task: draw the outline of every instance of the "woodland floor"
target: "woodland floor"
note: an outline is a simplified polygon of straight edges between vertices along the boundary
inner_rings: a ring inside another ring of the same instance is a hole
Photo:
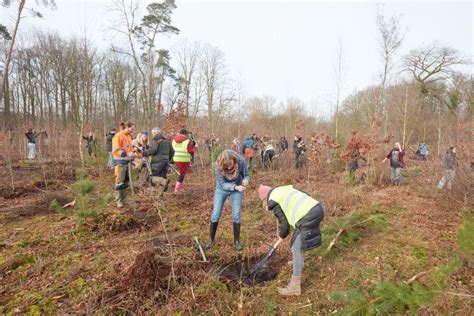
[[[70,189],[78,177],[75,165],[52,162],[17,161],[13,166],[15,190],[11,188],[10,174],[6,165],[1,166],[0,205],[0,314],[152,314],[170,314],[176,312],[218,314],[329,314],[345,307],[328,299],[330,294],[356,287],[369,287],[379,281],[406,281],[421,271],[429,271],[449,261],[455,249],[456,228],[462,222],[459,212],[461,205],[446,192],[435,189],[440,170],[429,162],[411,161],[404,171],[403,185],[396,187],[388,185],[374,186],[364,184],[348,185],[346,172],[327,171],[311,175],[309,183],[307,171],[257,170],[245,195],[242,213],[242,241],[245,249],[238,254],[232,247],[232,225],[228,203],[219,224],[215,246],[206,253],[208,262],[203,262],[193,240],[194,235],[204,244],[207,239],[214,184],[210,168],[203,169],[196,165],[186,179],[183,194],[168,194],[156,204],[150,191],[140,189],[136,192],[136,213],[132,206],[132,194],[128,196],[129,205],[122,211],[115,208],[112,201],[113,174],[88,162],[86,170],[97,185],[86,206],[97,213],[88,217],[80,216],[78,203],[73,209],[55,210],[49,206],[55,199],[61,206],[75,199],[77,195]],[[322,203],[325,213],[323,224],[323,246],[306,253],[302,293],[300,297],[285,298],[278,295],[276,288],[286,284],[291,274],[289,239],[279,248],[266,269],[255,282],[243,282],[239,274],[245,275],[249,267],[265,254],[277,237],[277,225],[274,217],[261,209],[255,188],[261,183],[274,186],[290,183],[308,192]],[[384,214],[388,226],[382,230],[362,229],[355,243],[343,248],[337,246],[326,254],[326,249],[333,236],[325,235],[324,226],[332,224],[353,210],[366,215]],[[443,294],[434,303],[419,310],[420,314],[472,315],[474,311],[473,299]],[[464,267],[450,278],[448,291],[458,293],[474,293],[474,271]]]

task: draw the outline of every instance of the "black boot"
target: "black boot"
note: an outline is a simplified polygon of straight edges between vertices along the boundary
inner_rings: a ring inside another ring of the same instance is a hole
[[[206,245],[206,249],[210,249],[213,246],[217,229],[218,225],[218,222],[211,222],[210,225],[210,235],[209,240]]]
[[[237,251],[241,251],[242,249],[242,247],[240,241],[240,223],[235,223],[234,221],[233,225],[234,241],[234,246]]]

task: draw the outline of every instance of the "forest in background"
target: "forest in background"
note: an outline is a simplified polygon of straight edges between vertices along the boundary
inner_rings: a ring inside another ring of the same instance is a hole
[[[0,195],[0,311],[7,313],[51,314],[58,313],[210,313],[271,314],[291,312],[355,314],[400,313],[471,313],[473,285],[472,262],[474,138],[472,75],[463,71],[471,65],[470,57],[463,56],[455,49],[435,42],[414,49],[404,56],[399,53],[404,41],[403,19],[385,16],[382,10],[373,18],[379,47],[377,83],[343,97],[344,75],[351,67],[345,64],[342,44],[334,60],[334,98],[327,102],[333,108],[331,117],[318,116],[318,110],[297,97],[281,100],[269,95],[249,96],[229,70],[224,53],[215,45],[183,39],[174,47],[161,47],[162,36],[179,36],[179,26],[172,23],[175,1],[154,2],[140,9],[139,1],[113,0],[113,9],[118,19],[111,27],[121,39],[119,47],[99,48],[87,38],[68,38],[36,29],[18,41],[17,30],[24,16],[41,16],[41,12],[29,10],[30,0],[3,1],[3,5],[20,8],[16,25],[0,25],[2,37],[1,140],[3,144]],[[127,119],[136,123],[138,132],[160,126],[169,137],[184,127],[193,132],[200,147],[183,196],[168,195],[160,202],[136,182],[132,208],[117,212],[112,202],[113,175],[105,168],[105,152],[101,148],[96,156],[86,157],[82,136],[92,131],[102,143],[108,129]],[[243,255],[237,256],[232,249],[229,222],[223,221],[216,248],[207,254],[209,262],[202,262],[192,238],[206,239],[214,184],[204,140],[211,134],[220,139],[220,149],[230,147],[233,138],[241,139],[254,133],[279,139],[283,135],[291,142],[295,134],[302,135],[307,147],[305,167],[295,171],[292,154],[277,157],[270,171],[257,166],[252,175],[251,188],[245,198]],[[262,215],[255,188],[262,182],[275,186],[290,182],[323,202],[326,216],[322,228],[324,245],[305,258],[308,273],[302,298],[288,301],[277,296],[275,289],[288,275],[289,251],[280,249],[268,267],[277,279],[247,285],[238,276],[265,253],[275,233],[274,220]],[[396,142],[402,143],[407,151],[407,164],[402,173],[402,186],[389,186],[389,167],[381,162]],[[458,164],[453,189],[448,192],[435,189],[443,170],[442,160],[448,146],[456,146]],[[38,159],[32,163],[26,161],[27,149],[24,133],[30,128],[48,132],[48,141],[38,140]],[[352,149],[359,149],[364,157],[355,181],[349,180],[346,169]],[[416,161],[415,152],[422,141],[428,144],[428,161]],[[55,1],[38,1],[43,10],[55,9]],[[149,279],[161,280],[151,285]]]

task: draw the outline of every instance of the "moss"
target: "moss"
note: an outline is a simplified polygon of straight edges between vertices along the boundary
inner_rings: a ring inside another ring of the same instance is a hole
[[[11,260],[7,261],[0,266],[0,271],[16,270],[20,267],[25,266],[31,264],[35,262],[35,256],[31,253],[27,253],[23,254],[19,254],[12,258]]]

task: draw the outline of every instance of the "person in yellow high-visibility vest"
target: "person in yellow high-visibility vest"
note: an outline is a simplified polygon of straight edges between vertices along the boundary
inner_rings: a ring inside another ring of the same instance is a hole
[[[324,212],[319,202],[311,197],[306,192],[296,189],[291,185],[282,186],[274,188],[262,185],[258,187],[258,193],[264,208],[272,211],[279,221],[279,235],[280,241],[288,236],[291,227],[295,229],[291,243],[291,250],[293,257],[293,272],[289,285],[283,288],[278,288],[278,292],[282,295],[286,296],[297,295],[301,295],[301,278],[303,269],[304,257],[304,252],[320,246],[322,241],[321,237],[320,224],[324,216]]]
[[[272,160],[275,155],[275,151],[274,142],[272,138],[265,136],[263,139],[263,156],[262,154],[263,165],[265,168],[269,168],[271,166]]]
[[[114,163],[114,173],[116,177],[115,184],[115,197],[118,208],[123,208],[126,195],[126,188],[128,188],[129,178],[129,166],[135,155],[133,148],[131,135],[135,127],[133,123],[129,122],[121,123],[121,131],[116,134],[112,139],[112,148]]]
[[[191,160],[191,155],[197,151],[197,145],[193,146],[193,144],[188,137],[188,133],[186,129],[182,129],[175,137],[172,143],[173,148],[175,153],[174,152],[173,160],[178,170],[179,175],[175,187],[175,193],[180,192],[182,188],[185,175],[189,172]]]

